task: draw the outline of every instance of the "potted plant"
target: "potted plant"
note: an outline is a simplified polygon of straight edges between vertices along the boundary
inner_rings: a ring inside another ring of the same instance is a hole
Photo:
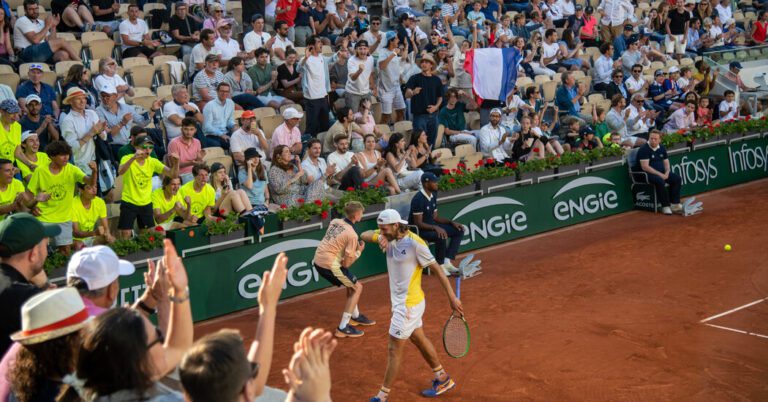
[[[464,198],[476,195],[478,194],[472,194],[477,191],[479,186],[472,172],[463,163],[459,163],[456,169],[451,170],[445,169],[439,179],[438,184],[438,193],[441,198],[449,198],[453,199]]]
[[[517,163],[509,162],[503,164],[499,164],[493,159],[489,158],[478,162],[477,167],[472,173],[473,180],[478,182],[483,194],[487,194],[491,188],[508,183],[512,183],[517,181],[518,166]]]
[[[351,187],[347,188],[339,200],[335,204],[330,202],[338,216],[343,216],[343,210],[345,205],[351,201],[359,201],[365,208],[364,214],[368,217],[362,220],[372,219],[377,213],[385,209],[388,193],[382,180],[372,185],[366,182],[362,183],[361,188],[357,189]]]
[[[694,150],[699,147],[703,144],[708,144],[718,140],[718,137],[721,131],[721,124],[718,124],[713,125],[709,125],[692,129],[689,133],[689,138]]]
[[[592,171],[606,169],[618,165],[617,161],[623,163],[624,155],[624,149],[620,146],[607,146],[602,148],[596,148],[589,151],[587,155],[590,160],[592,165],[589,170]]]
[[[62,277],[66,275],[66,270],[69,257],[58,251],[52,252],[54,253],[49,254],[44,263],[44,269],[49,278],[53,279],[54,278]]]
[[[584,152],[580,151],[570,152],[568,151],[563,153],[560,157],[558,161],[560,166],[558,169],[559,172],[566,172],[576,170],[581,174],[585,173],[584,172],[586,167],[589,166],[590,159],[588,154]]]
[[[519,180],[524,180],[531,179],[534,184],[537,183],[540,177],[552,175],[555,173],[554,169],[555,167],[554,160],[544,159],[529,159],[519,165]]]
[[[142,232],[136,237],[129,239],[119,239],[109,245],[115,252],[119,256],[129,261],[136,262],[152,258],[156,258],[163,255],[163,241],[165,233],[160,226],[156,228]]]
[[[289,207],[285,204],[281,204],[280,209],[277,213],[280,225],[280,230],[292,229],[311,225],[322,221],[326,227],[330,222],[330,211],[334,203],[329,200],[314,200],[310,202],[300,198],[295,205]],[[312,230],[312,227],[307,229],[295,231],[291,233],[299,233],[305,231]]]
[[[226,216],[222,217],[218,217],[214,220],[206,220],[204,224],[206,226],[210,244],[215,244],[243,238],[245,231],[245,224],[239,222],[239,215],[235,211],[225,215],[223,209],[220,214]],[[234,247],[242,245],[236,241],[231,243],[210,248],[212,252]]]
[[[674,151],[682,149],[688,150],[690,146],[684,130],[680,130],[674,133],[665,134],[661,136],[661,143],[668,152],[674,154],[679,152],[672,152]]]

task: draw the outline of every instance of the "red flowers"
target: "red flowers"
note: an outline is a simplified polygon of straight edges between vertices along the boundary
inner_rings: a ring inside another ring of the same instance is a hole
[[[450,178],[449,181],[449,183],[454,183],[457,181],[453,178]]]
[[[329,201],[329,206],[331,206],[331,207],[335,205],[336,204],[332,201]]]
[[[487,164],[492,164],[496,161],[494,159],[490,158],[489,157],[486,161]]]
[[[751,115],[746,115],[745,118],[746,121],[750,121],[751,119]]]
[[[361,185],[362,188],[364,189],[368,189],[370,187],[369,183],[365,182],[364,181]]]
[[[219,223],[223,221],[224,219],[220,217],[217,217],[216,222]]]
[[[447,169],[443,169],[442,172],[443,174],[447,175],[451,173],[451,171]]]
[[[226,215],[226,211],[224,209],[220,209],[219,212],[219,214],[223,216]]]
[[[164,228],[161,226],[156,226],[155,229],[155,231],[160,232],[164,232]]]
[[[285,204],[281,204],[280,207],[282,209],[287,209],[287,205]]]
[[[315,201],[314,199],[314,204],[318,206],[322,206],[322,201],[318,199],[316,199]]]
[[[353,186],[352,188],[351,186],[347,188],[346,191],[351,192],[355,190]]]
[[[298,201],[297,202],[302,204],[305,203],[305,199],[301,198],[300,198],[296,200]]]
[[[537,147],[536,147],[532,149],[533,152],[538,153],[540,152],[540,149]]]
[[[380,186],[384,184],[384,181],[382,180],[378,180],[377,182],[377,186]]]
[[[321,214],[321,219],[326,219],[328,217],[328,213],[327,211],[323,211]]]
[[[154,236],[150,236],[149,239],[150,242],[154,242],[155,241],[155,237]]]
[[[461,168],[466,168],[466,165],[462,162],[461,162],[457,164],[457,168],[463,169]]]
[[[678,132],[676,133],[681,135],[685,134],[686,130],[684,129],[680,129],[677,131]]]

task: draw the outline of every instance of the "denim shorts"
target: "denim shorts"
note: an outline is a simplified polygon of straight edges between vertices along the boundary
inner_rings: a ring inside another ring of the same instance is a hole
[[[25,63],[34,62],[46,62],[53,58],[53,53],[48,42],[41,42],[43,43],[35,44],[31,45],[23,49],[19,55],[20,59]]]

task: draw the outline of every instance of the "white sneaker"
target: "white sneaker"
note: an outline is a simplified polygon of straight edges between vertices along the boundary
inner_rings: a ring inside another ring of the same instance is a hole
[[[683,214],[683,209],[682,204],[678,203],[679,204],[672,204],[671,207],[672,212],[678,214]]]
[[[662,213],[665,215],[672,215],[673,213],[670,207],[663,207],[662,209]]]

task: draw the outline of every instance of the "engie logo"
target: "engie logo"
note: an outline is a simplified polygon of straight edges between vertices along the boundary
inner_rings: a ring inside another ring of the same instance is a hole
[[[471,212],[490,206],[499,206],[498,210],[499,214],[482,220],[479,222],[470,222],[463,227],[467,228],[464,232],[465,236],[462,240],[461,245],[465,245],[475,241],[476,237],[479,236],[484,239],[490,237],[498,237],[515,232],[520,232],[527,229],[527,216],[524,211],[520,210],[513,212],[509,212],[509,208],[504,208],[504,206],[523,206],[523,204],[514,199],[506,197],[488,197],[473,202],[462,209],[454,216],[453,220],[457,221],[463,216]]]
[[[296,239],[279,243],[268,247],[258,252],[243,263],[236,271],[237,273],[253,264],[258,264],[267,268],[271,268],[274,262],[272,257],[282,252],[289,252],[306,248],[315,249],[319,245],[320,241],[311,239]],[[294,263],[288,267],[287,285],[298,287],[304,286],[311,280],[318,281],[318,275],[311,264],[311,258],[310,262],[300,261]],[[243,276],[238,283],[238,292],[241,297],[248,299],[253,299],[257,298],[262,279],[259,274],[252,273]]]
[[[728,148],[731,173],[736,173],[754,170],[759,170],[768,171],[768,146],[764,149],[758,146],[759,147],[750,148],[747,143],[743,143],[740,148],[733,149],[729,146]]]
[[[565,199],[554,204],[553,211],[555,218],[561,221],[565,221],[574,217],[594,214],[601,211],[618,208],[618,194],[613,190],[609,189],[605,192],[591,193],[573,198]],[[553,196],[553,200],[564,194],[585,186],[602,185],[616,186],[610,181],[599,177],[590,176],[576,179],[566,184]]]

